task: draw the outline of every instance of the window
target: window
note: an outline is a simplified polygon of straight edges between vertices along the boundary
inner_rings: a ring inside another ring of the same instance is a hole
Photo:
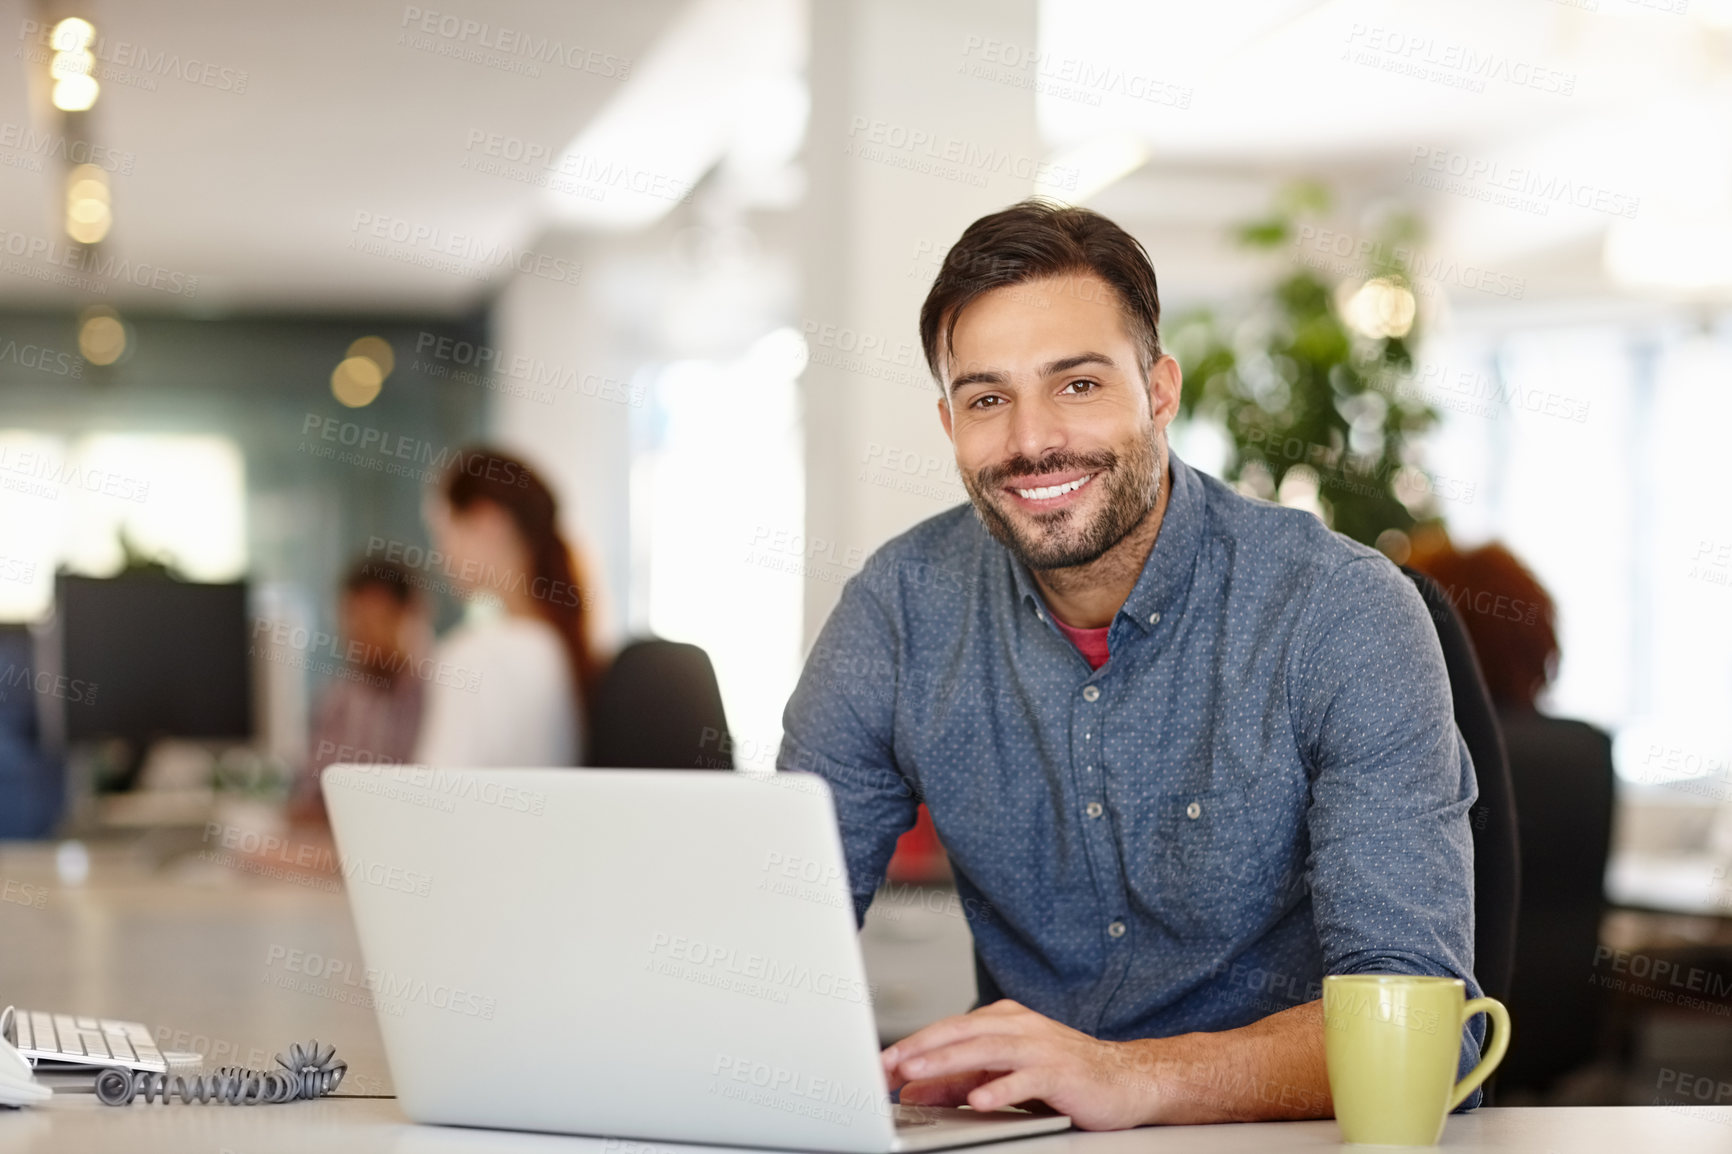
[[[0,620],[25,621],[40,618],[51,605],[54,573],[62,566],[79,573],[105,577],[123,568],[128,546],[144,559],[162,561],[187,579],[209,581],[237,580],[247,568],[244,464],[237,447],[224,437],[190,435],[94,434],[72,438],[26,430],[0,430],[0,521],[7,529],[0,541]]]
[[[704,647],[716,669],[740,768],[771,769],[780,739],[780,717],[800,670],[805,482],[796,383],[805,362],[804,339],[793,329],[778,329],[758,341],[742,358],[729,364],[686,360],[666,365],[655,377],[649,406],[640,423],[633,475],[634,624],[659,636]]]

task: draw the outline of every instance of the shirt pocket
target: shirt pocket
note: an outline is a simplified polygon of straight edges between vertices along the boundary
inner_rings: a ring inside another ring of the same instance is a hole
[[[1173,792],[1156,797],[1147,827],[1153,844],[1143,848],[1152,862],[1152,888],[1146,893],[1151,915],[1179,938],[1234,942],[1260,933],[1273,924],[1292,903],[1295,889],[1302,886],[1293,817],[1266,799],[1257,799],[1239,785],[1203,791]]]

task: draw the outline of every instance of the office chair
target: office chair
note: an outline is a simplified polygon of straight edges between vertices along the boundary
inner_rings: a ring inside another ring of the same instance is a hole
[[[1606,971],[1595,962],[1605,904],[1604,883],[1614,810],[1615,779],[1609,735],[1585,723],[1508,710],[1500,712],[1520,820],[1520,848],[1524,886],[1513,983],[1507,1004],[1521,1038],[1497,1073],[1503,1089],[1546,1094],[1566,1074],[1592,1061],[1600,1052],[1608,996],[1595,979]],[[1643,998],[1621,999],[1618,1008],[1627,1025],[1654,1006]],[[1654,949],[1654,960],[1669,959],[1685,974],[1701,959]],[[1720,967],[1726,968],[1726,951],[1721,947]]]
[[[716,676],[707,654],[700,647],[653,638],[628,643],[601,678],[589,708],[590,736],[586,764],[608,768],[734,769],[732,747]]]
[[[1414,582],[1430,613],[1439,638],[1450,682],[1456,722],[1470,753],[1480,793],[1469,814],[1475,857],[1475,976],[1485,994],[1507,1003],[1511,990],[1521,886],[1518,824],[1514,790],[1500,725],[1469,636],[1442,588],[1425,575],[1404,566],[1402,571]]]

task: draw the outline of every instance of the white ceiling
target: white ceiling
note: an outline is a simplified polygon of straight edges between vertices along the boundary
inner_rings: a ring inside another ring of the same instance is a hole
[[[86,0],[59,11],[85,15],[109,41],[135,43],[153,58],[195,60],[247,75],[243,94],[157,72],[148,86],[109,79],[93,112],[93,138],[135,156],[131,173],[113,177],[114,228],[103,256],[198,277],[196,307],[209,310],[252,307],[454,312],[473,307],[485,289],[470,277],[349,248],[361,212],[440,230],[441,243],[472,254],[493,245],[526,245],[541,230],[541,191],[527,183],[464,169],[471,132],[511,137],[559,152],[623,84],[607,58],[639,63],[684,0],[493,0],[461,6],[463,15],[513,30],[601,54],[573,54],[579,68],[541,62],[538,77],[424,51],[401,41],[407,11],[455,6],[320,0],[261,6],[210,0]],[[60,164],[47,161],[32,173],[1,143],[0,186],[0,231],[59,240]],[[0,84],[0,124],[47,130],[53,123],[38,66],[8,67]],[[14,307],[72,300],[72,290],[0,270],[0,299]],[[185,308],[185,295],[118,284],[108,296],[136,307]],[[11,33],[37,14],[21,0],[3,0],[0,25]],[[394,256],[435,255],[424,241],[388,247]],[[423,38],[448,51],[462,42],[423,32]]]
[[[1324,179],[1343,195],[1347,227],[1362,237],[1367,226],[1350,214],[1397,204],[1420,209],[1428,224],[1427,253],[1522,280],[1528,298],[1633,292],[1612,276],[1600,254],[1611,231],[1642,248],[1682,215],[1690,221],[1685,242],[1660,234],[1664,244],[1732,244],[1732,1],[1692,0],[1688,6],[1632,0],[1244,0],[1231,4],[1144,4],[1130,0],[1070,0],[1043,6],[1042,47],[1058,61],[1076,59],[1156,79],[1185,93],[1185,105],[1105,94],[1099,102],[1045,98],[1040,105],[1043,134],[1058,148],[1108,136],[1134,137],[1148,149],[1149,163],[1090,202],[1137,232],[1204,297],[1232,290],[1263,274],[1225,239],[1224,226],[1259,215],[1280,183],[1301,176]],[[1469,165],[1479,173],[1442,189],[1425,186]],[[1506,181],[1529,190],[1515,205],[1499,202]],[[1592,193],[1603,207],[1578,207],[1571,198]],[[1450,293],[1476,305],[1484,294]],[[1633,209],[1627,220],[1604,206]]]
[[[1184,93],[1184,106],[1102,88],[1095,99],[1040,98],[1040,130],[1054,153],[1123,138],[1148,151],[1149,163],[1091,201],[1159,249],[1156,262],[1201,293],[1232,288],[1247,266],[1223,239],[1223,225],[1258,213],[1281,181],[1301,174],[1332,180],[1356,206],[1397,199],[1424,207],[1437,250],[1529,278],[1536,292],[1608,288],[1599,251],[1614,227],[1633,235],[1683,217],[1732,221],[1732,0],[1692,0],[1685,15],[1633,0],[1157,0],[1043,0],[1039,47],[1051,68],[1070,62]],[[407,4],[306,0],[286,10],[199,0],[88,0],[77,7],[109,39],[247,74],[245,93],[225,92],[159,73],[151,86],[108,81],[93,115],[93,137],[134,156],[133,172],[114,177],[115,227],[104,256],[199,278],[196,300],[120,283],[107,296],[132,308],[468,310],[489,291],[477,249],[531,245],[549,227],[593,227],[582,212],[560,212],[536,186],[464,166],[487,157],[469,145],[474,136],[508,138],[556,154],[576,140],[617,137],[620,105],[661,106],[642,86],[598,116],[629,80],[547,63],[532,77],[404,44]],[[476,19],[629,62],[634,78],[693,72],[692,51],[717,38],[713,0],[499,0],[466,8]],[[59,165],[6,149],[3,133],[51,125],[38,66],[22,67],[0,85],[0,238],[59,239]],[[1490,204],[1485,196],[1420,188],[1425,148],[1640,199],[1638,222],[1558,202],[1542,212]],[[469,271],[429,268],[436,242],[379,242],[383,251],[359,251],[361,213],[436,235]],[[0,263],[0,302],[14,307],[73,301],[74,290],[44,282],[39,258],[24,276]],[[753,96],[762,108],[793,101],[783,71]],[[26,0],[0,0],[0,28],[36,17]],[[1538,70],[1570,80],[1568,94],[1513,82]],[[782,116],[773,135],[796,131],[801,116]],[[1432,60],[1431,80],[1398,70]],[[446,51],[460,41],[418,33]],[[1391,53],[1391,37],[1420,47]]]

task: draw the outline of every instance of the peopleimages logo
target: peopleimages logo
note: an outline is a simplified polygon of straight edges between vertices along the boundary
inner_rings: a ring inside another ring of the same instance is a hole
[[[583,270],[580,262],[458,232],[435,225],[358,209],[353,216],[349,248],[372,255],[382,256],[478,279],[486,279],[492,271],[512,269],[523,274],[560,283],[579,284]]]
[[[398,1003],[417,1002],[425,1006],[492,1021],[498,999],[458,987],[373,967],[357,968],[352,961],[272,944],[267,951],[267,968],[277,968],[360,992],[370,993],[382,1002]]]
[[[36,267],[41,271],[68,270],[58,278],[72,278],[74,285],[96,292],[106,292],[109,284],[125,284],[191,298],[197,295],[199,278],[144,262],[137,263],[76,244],[66,244],[56,239],[0,229],[0,252],[35,264],[8,263],[7,271],[30,275],[29,268]]]
[[[629,59],[552,37],[469,18],[448,11],[442,12],[411,5],[404,8],[400,27],[410,32],[438,38],[450,48],[492,50],[506,60],[525,65],[550,64],[608,79],[623,80],[629,76],[632,63]],[[423,50],[439,46],[414,42],[407,46]],[[464,59],[461,52],[438,52]],[[531,67],[529,75],[539,75],[539,70]]]
[[[809,966],[682,935],[658,931],[652,937],[645,968],[653,973],[717,987],[786,1005],[789,991],[802,992],[855,1004],[870,1004],[871,991],[865,981],[823,970],[813,971]]]
[[[0,122],[0,149],[37,158],[62,161],[71,165],[93,164],[107,172],[123,175],[132,175],[136,162],[136,154],[129,151],[118,150],[80,138],[67,136],[61,133],[40,130],[12,121]]]
[[[98,63],[93,73],[98,79],[155,91],[154,78],[175,78],[192,85],[240,95],[247,92],[250,74],[245,70],[210,62],[164,49],[153,50],[139,43],[100,36],[88,48]],[[46,53],[54,48],[51,39],[55,24],[25,19],[20,26],[19,39],[32,45],[36,55],[46,62]]]
[[[335,853],[333,849],[311,842],[296,842],[275,834],[218,822],[206,822],[204,842],[219,844],[222,849],[236,852],[256,861],[268,861],[303,870],[339,873],[349,882],[361,882],[394,891],[424,897],[431,893],[432,876],[380,861]]]
[[[855,1117],[866,1112],[887,1115],[891,1109],[887,1096],[876,1086],[854,1086],[744,1055],[718,1054],[712,1069],[713,1083],[709,1093],[845,1126]]]
[[[547,799],[544,793],[501,781],[493,774],[385,762],[349,764],[327,772],[322,779],[327,786],[402,796],[371,787],[397,785],[415,791],[423,791],[429,799],[447,803],[453,800],[469,801],[525,814],[540,815],[545,812]],[[451,812],[449,804],[436,806]]]
[[[0,701],[5,701],[9,690],[19,688],[28,689],[39,696],[60,699],[75,704],[95,704],[98,687],[96,683],[43,671],[33,671],[29,665],[12,664],[0,671]]]
[[[375,669],[390,676],[407,675],[426,682],[469,692],[477,691],[482,683],[483,673],[429,657],[418,657],[402,652],[387,652],[356,640],[345,640],[337,635],[280,620],[256,618],[253,626],[251,651],[264,646],[273,652],[263,654],[267,660],[286,652],[300,655],[303,660],[318,656],[352,666]]]

